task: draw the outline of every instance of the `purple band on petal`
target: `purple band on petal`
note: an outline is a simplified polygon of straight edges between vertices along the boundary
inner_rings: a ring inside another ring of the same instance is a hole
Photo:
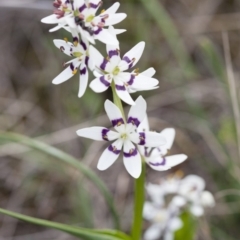
[[[108,139],[108,136],[107,135],[110,130],[108,129],[103,129],[102,132],[102,139],[106,141],[110,141]]]
[[[127,90],[126,89],[124,85],[120,86],[122,85],[118,85],[116,84],[115,86],[117,90],[123,91]]]
[[[134,149],[132,149],[128,152],[130,153],[125,153],[124,151],[123,155],[124,153],[124,157],[130,157],[138,155],[136,154],[138,153],[136,148]]]
[[[73,37],[73,42],[79,42],[79,41],[78,37]]]
[[[84,67],[84,68],[80,70],[80,74],[83,75],[85,75],[87,71],[86,67]]]
[[[88,66],[89,61],[89,57],[87,55],[85,58],[85,65]]]
[[[98,29],[94,31],[94,34],[97,35],[102,31],[102,28],[100,27],[98,27]]]
[[[108,65],[108,60],[104,58],[103,62],[101,63],[100,68],[103,70],[105,70],[107,63]]]
[[[90,3],[90,7],[96,9],[99,5],[99,4]]]
[[[166,164],[166,160],[163,156],[163,160],[160,164],[160,162],[155,163],[149,162],[149,164],[156,167],[159,166],[164,166]]]
[[[148,147],[144,147],[144,156],[147,157],[149,156],[148,151],[147,153]]]
[[[118,51],[116,50],[110,50],[108,54],[110,59],[111,57],[115,56],[118,56]]]
[[[104,76],[101,76],[100,78],[100,82],[106,86],[107,87],[111,86],[110,85],[110,83],[106,80]]]
[[[111,121],[113,126],[113,127],[122,125],[123,123],[124,125],[124,120],[121,118],[117,119],[115,119]]]
[[[130,79],[127,83],[128,85],[132,85],[134,81],[135,77],[135,75],[131,74],[131,78]]]
[[[132,62],[131,61],[126,55],[125,58],[124,56],[122,60],[127,62],[128,63]]]
[[[84,50],[86,51],[87,49],[87,47],[85,43],[81,40],[80,43]]]
[[[127,123],[131,123],[136,126],[138,127],[140,123],[140,122],[137,118],[129,117]]]
[[[74,71],[74,66],[72,62],[70,65],[71,70]]]
[[[111,145],[109,145],[108,150],[112,152],[117,155],[120,154],[121,150],[115,149],[117,148]]]
[[[138,145],[145,145],[146,143],[145,139],[146,137],[144,132],[140,132],[139,135],[140,143],[139,141]]]
[[[88,7],[84,4],[79,8],[80,13],[81,12]]]

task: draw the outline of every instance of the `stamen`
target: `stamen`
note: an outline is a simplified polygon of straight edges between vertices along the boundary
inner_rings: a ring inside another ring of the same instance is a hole
[[[73,76],[74,75],[77,73],[77,69],[74,69],[72,72]]]
[[[63,40],[67,43],[68,42],[68,38],[65,37]]]
[[[104,13],[105,11],[105,9],[101,10],[100,14]]]
[[[122,122],[120,120],[117,124],[117,126],[121,126],[122,124]]]

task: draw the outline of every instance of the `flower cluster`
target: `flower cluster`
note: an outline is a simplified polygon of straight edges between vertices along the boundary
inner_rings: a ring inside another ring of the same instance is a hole
[[[182,227],[183,223],[180,217],[181,213],[186,211],[196,217],[201,217],[204,213],[204,207],[212,207],[216,204],[213,195],[209,191],[205,191],[205,181],[200,177],[196,175],[189,175],[182,179],[178,176],[162,181],[160,185],[152,184],[148,184],[146,188],[149,195],[151,199],[151,203],[150,201],[145,202],[143,214],[145,219],[151,222],[153,224],[146,230],[144,238],[147,240],[155,240],[161,237],[168,240],[174,239],[174,232]]]

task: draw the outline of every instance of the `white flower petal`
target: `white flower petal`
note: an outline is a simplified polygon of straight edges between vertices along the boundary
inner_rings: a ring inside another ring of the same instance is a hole
[[[160,148],[163,155],[167,154],[168,150],[170,150],[172,146],[175,136],[175,129],[173,128],[167,128],[160,132],[160,133],[166,140],[166,144],[165,144],[162,146]]]
[[[145,87],[147,91],[148,89],[156,86],[157,84],[158,86],[159,81],[157,79],[153,78],[140,74],[135,77],[135,81],[133,82],[132,87],[133,88],[141,90],[145,90]]]
[[[152,77],[156,72],[156,70],[152,67],[150,68],[149,68],[146,70],[140,73],[140,74],[148,77]]]
[[[124,163],[125,167],[130,175],[135,178],[138,178],[140,175],[142,170],[142,166],[141,157],[137,149],[132,143],[131,141],[127,140],[124,143]]]
[[[143,217],[147,220],[152,220],[156,215],[157,210],[155,206],[150,202],[146,201],[144,204],[143,211]]]
[[[181,228],[182,228],[183,224],[182,220],[180,218],[176,217],[175,217],[173,218],[172,218],[168,226],[171,231],[175,231]]]
[[[72,43],[64,41],[65,40],[60,40],[56,39],[58,40],[53,40],[55,46],[61,50],[61,52],[63,52],[69,56],[73,56],[72,53],[73,53],[73,49],[75,49],[74,45]]]
[[[106,148],[102,154],[98,162],[97,168],[100,170],[106,170],[108,168],[116,161],[120,154],[122,147],[123,142],[121,141],[123,140],[119,139],[117,140]]]
[[[161,236],[162,230],[161,224],[157,223],[156,223],[152,225],[145,231],[144,235],[144,239],[147,240],[156,240]]]
[[[64,70],[56,77],[53,79],[52,83],[55,84],[59,84],[66,81],[71,78],[75,74],[74,70],[77,69],[80,64],[81,63],[77,60],[73,62],[71,62],[70,66],[69,66]]]
[[[80,81],[79,85],[79,89],[78,96],[79,98],[83,96],[85,92],[88,85],[88,71],[87,67],[83,62],[80,66],[80,70],[79,83]]]
[[[59,23],[59,19],[58,19],[56,14],[51,14],[53,15],[50,15],[42,19],[41,20],[42,23],[49,24],[54,24]]]
[[[120,22],[126,18],[128,16],[124,13],[116,13],[118,14],[113,14],[109,15],[109,16],[105,21],[105,26],[115,25],[116,24]]]
[[[179,154],[175,155],[168,156],[164,157],[166,158],[166,166],[170,167],[170,168],[180,164],[186,160],[187,158],[188,157],[184,154]]]
[[[60,24],[58,24],[58,25],[50,29],[49,32],[54,32],[62,28],[64,28],[64,25]]]
[[[111,83],[112,79],[110,78],[109,80],[108,76],[110,75],[101,75],[101,76],[96,78],[90,83],[90,87],[93,91],[98,93],[106,91],[109,87]]]
[[[120,34],[127,31],[125,30],[127,29],[114,29],[114,31],[116,35]]]
[[[118,45],[119,43],[116,37],[113,36],[108,30],[103,28],[99,28],[99,29],[94,31],[94,34],[95,38],[102,42],[106,44],[114,45]]]
[[[194,216],[199,217],[203,215],[204,214],[204,210],[202,206],[198,205],[193,205],[190,207],[190,211]]]
[[[215,201],[213,196],[212,193],[211,193],[208,191],[203,191],[203,193],[201,195],[201,200],[200,198],[201,204],[205,207],[214,207],[215,205]]]
[[[128,118],[127,123],[130,123],[138,127],[141,122],[142,122],[146,115],[146,111],[147,107],[146,101],[144,100],[142,96],[140,96],[136,99],[135,104],[136,105],[131,106],[130,110],[128,114]]]
[[[121,128],[125,129],[125,125],[122,114],[120,110],[115,104],[108,100],[106,100],[104,104],[105,110],[111,122],[113,127],[119,131],[119,128]]]
[[[77,135],[81,137],[83,137],[91,139],[98,141],[111,141],[116,139],[119,137],[119,133],[115,132],[103,127],[89,127],[91,128],[86,128],[80,129],[77,131]]]
[[[144,118],[141,122],[139,126],[138,125],[138,130],[139,132],[148,131],[150,130],[149,125],[147,114],[146,114]]]
[[[105,11],[98,16],[103,16],[107,14],[112,14],[116,13],[116,12],[120,6],[120,4],[121,3],[117,2],[115,3]]]
[[[124,71],[131,68],[136,65],[136,64],[139,60],[142,55],[145,46],[145,42],[140,42],[136,45],[129,51],[123,56],[122,60],[119,64],[119,68],[122,70],[120,71]]]
[[[126,88],[122,82],[118,81],[117,82],[114,78],[115,82],[115,84],[116,92],[120,99],[130,105],[135,105],[135,103],[126,89]]]

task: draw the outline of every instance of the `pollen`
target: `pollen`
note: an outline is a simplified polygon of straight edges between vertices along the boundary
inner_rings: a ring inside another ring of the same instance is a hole
[[[74,69],[72,72],[73,76],[74,75],[77,73],[77,69]]]
[[[104,8],[101,12],[101,14],[105,12],[105,10]]]
[[[63,40],[67,43],[68,42],[68,38],[65,37]]]

